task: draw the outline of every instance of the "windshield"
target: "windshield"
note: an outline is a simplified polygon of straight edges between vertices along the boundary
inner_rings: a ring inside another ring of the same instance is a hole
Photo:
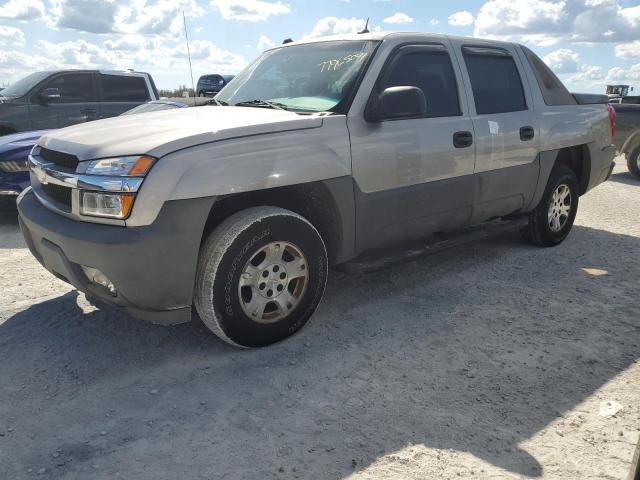
[[[332,41],[290,46],[268,51],[233,79],[215,98],[219,101],[232,105],[259,100],[275,103],[286,109],[315,112],[332,110],[348,97],[367,61],[376,46],[376,42],[368,41]],[[256,102],[250,105],[261,105]]]
[[[24,95],[41,81],[51,75],[51,72],[37,72],[27,76],[6,88],[0,92],[0,96],[17,98]]]

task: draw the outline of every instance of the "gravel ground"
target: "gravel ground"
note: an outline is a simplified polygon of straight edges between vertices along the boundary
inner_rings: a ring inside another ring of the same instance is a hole
[[[326,298],[310,325],[292,339],[262,350],[240,351],[223,344],[196,323],[164,328],[138,321],[115,309],[95,310],[86,300],[42,269],[29,254],[20,237],[14,210],[0,216],[0,478],[129,479],[411,479],[468,477],[491,478],[543,477],[557,479],[626,478],[640,428],[640,329],[638,286],[640,270],[640,184],[619,166],[611,180],[583,197],[573,232],[565,243],[555,249],[539,249],[525,244],[515,231],[370,274],[331,273]]]

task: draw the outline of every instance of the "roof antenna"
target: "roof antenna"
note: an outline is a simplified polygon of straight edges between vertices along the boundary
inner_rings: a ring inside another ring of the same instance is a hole
[[[185,14],[183,9],[183,21],[185,33],[188,56],[192,86],[194,96],[193,100],[193,104],[195,107],[196,103],[196,98],[195,100],[196,95],[194,79],[193,74],[191,58],[190,54],[189,41]]]
[[[369,18],[367,18],[365,25],[363,30],[359,31],[358,34],[365,34],[370,33],[369,28],[368,30]]]
[[[286,44],[294,42],[292,38],[286,38],[282,43],[282,44]]]

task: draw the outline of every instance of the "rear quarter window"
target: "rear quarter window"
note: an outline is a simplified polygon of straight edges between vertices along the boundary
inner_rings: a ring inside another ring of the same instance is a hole
[[[144,77],[134,76],[100,74],[102,85],[103,101],[108,102],[144,102],[150,100],[149,94]]]
[[[552,71],[538,56],[526,47],[522,47],[535,76],[543,97],[545,104],[549,106],[566,105],[573,105],[577,104],[576,100]]]

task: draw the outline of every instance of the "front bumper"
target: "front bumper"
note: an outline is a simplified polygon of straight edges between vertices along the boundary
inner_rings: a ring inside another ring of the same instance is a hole
[[[205,198],[166,202],[154,223],[148,226],[130,228],[76,221],[54,213],[42,205],[30,189],[18,198],[19,223],[25,240],[31,252],[47,270],[91,297],[126,308],[132,315],[165,325],[190,321],[193,291],[198,254],[204,226],[214,200],[213,198]],[[80,266],[94,267],[104,273],[115,284],[116,296],[110,295],[106,289],[90,282]]]

